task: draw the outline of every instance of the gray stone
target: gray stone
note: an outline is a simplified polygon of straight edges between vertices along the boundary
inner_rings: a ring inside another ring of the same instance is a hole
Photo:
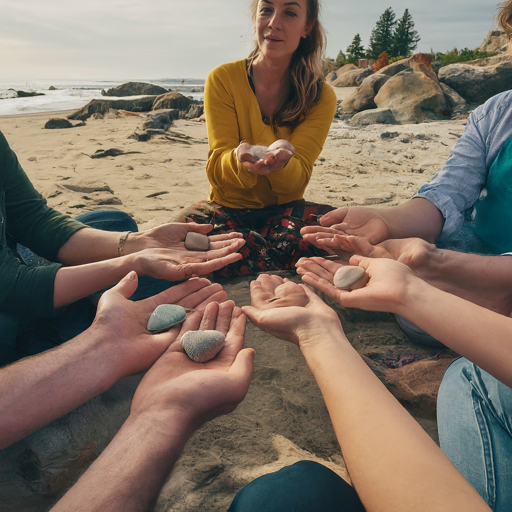
[[[208,251],[210,247],[210,242],[208,236],[204,234],[195,232],[188,232],[185,238],[185,249],[192,251]]]
[[[150,110],[165,109],[173,109],[184,110],[188,108],[194,101],[184,96],[177,91],[173,91],[168,93],[160,95],[156,97]]]
[[[454,90],[445,84],[441,83],[441,87],[444,93],[447,105],[454,113],[465,113],[467,110],[467,104],[465,100]]]
[[[214,330],[205,330],[203,331],[189,331],[185,333],[181,339],[181,345],[190,359],[198,363],[204,363],[214,358],[222,348],[226,339],[222,332]]]
[[[49,120],[45,124],[44,128],[47,129],[59,129],[72,128],[73,124],[67,119],[61,118],[53,118]]]
[[[334,285],[339,289],[344,290],[353,290],[363,288],[368,281],[366,271],[362,267],[352,266],[345,266],[338,269],[333,278]]]
[[[185,119],[194,119],[198,118],[203,114],[204,110],[204,109],[203,105],[196,105],[194,104],[189,106],[187,110],[185,115]]]
[[[186,316],[186,311],[182,306],[171,304],[164,304],[157,307],[149,319],[147,325],[147,330],[153,333],[163,331],[185,320]]]
[[[340,107],[340,111],[344,113],[354,113],[370,109],[377,108],[374,99],[383,85],[389,80],[389,76],[381,74],[374,74],[364,79],[359,88],[341,102]]]
[[[497,56],[478,61],[448,65],[440,69],[439,74],[439,80],[454,90],[467,101],[473,103],[482,104],[493,96],[502,92],[512,89],[512,57],[507,54]]]
[[[148,83],[140,82],[127,82],[115,88],[108,89],[107,91],[102,90],[101,93],[104,96],[121,97],[141,95],[160,95],[169,92],[168,90],[162,87]]]
[[[355,115],[352,118],[348,123],[351,125],[364,126],[372,124],[397,124],[395,119],[391,110],[386,108],[380,108],[376,109],[366,110]]]

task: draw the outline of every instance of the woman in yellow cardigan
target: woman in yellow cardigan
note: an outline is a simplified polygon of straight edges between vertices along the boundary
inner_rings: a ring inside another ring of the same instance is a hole
[[[215,234],[233,231],[242,231],[246,240],[242,260],[218,273],[223,277],[292,268],[301,256],[326,255],[323,251],[302,240],[300,228],[317,222],[317,218],[334,208],[303,201],[303,194],[311,176],[314,162],[320,154],[335,113],[336,99],[334,92],[325,82],[321,68],[321,57],[325,44],[325,34],[319,20],[319,0],[252,0],[252,10],[257,44],[247,59],[223,65],[213,70],[208,76],[205,91],[205,107],[210,149],[206,171],[211,185],[209,202],[203,201],[184,214],[180,220],[187,222],[212,223],[215,227]]]

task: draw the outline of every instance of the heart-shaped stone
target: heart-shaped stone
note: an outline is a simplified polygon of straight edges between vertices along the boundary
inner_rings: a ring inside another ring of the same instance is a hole
[[[224,346],[225,338],[224,333],[214,330],[201,330],[197,331],[188,331],[183,336],[180,343],[188,357],[195,362],[202,363],[206,362],[214,358],[222,348]]]
[[[338,269],[333,278],[334,285],[339,289],[346,290],[353,290],[364,287],[367,282],[367,278],[366,271],[362,267],[352,266],[345,266]]]
[[[208,236],[200,233],[192,232],[188,232],[185,238],[185,249],[192,251],[208,251],[210,247],[210,242]]]
[[[147,325],[147,330],[153,333],[163,331],[185,320],[186,316],[186,311],[182,306],[171,304],[163,304],[156,308],[149,319]]]

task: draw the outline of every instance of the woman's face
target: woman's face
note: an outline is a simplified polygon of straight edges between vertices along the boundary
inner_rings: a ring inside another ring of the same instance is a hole
[[[300,43],[301,38],[309,35],[313,24],[307,21],[307,0],[260,0],[257,7],[256,30],[258,46],[263,57],[271,59],[290,59]]]

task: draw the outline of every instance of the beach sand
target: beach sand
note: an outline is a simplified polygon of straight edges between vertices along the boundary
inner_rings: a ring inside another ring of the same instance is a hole
[[[88,120],[83,127],[61,130],[44,130],[43,125],[50,117],[64,117],[63,113],[0,117],[0,127],[35,187],[47,197],[49,205],[60,211],[74,216],[95,209],[115,208],[129,213],[143,230],[173,220],[183,209],[208,197],[209,186],[205,173],[208,148],[205,123],[180,120],[171,128],[174,142],[157,137],[148,142],[138,142],[127,137],[144,121],[142,116],[133,114],[114,119]],[[319,390],[297,347],[261,332],[250,323],[247,327],[246,345],[256,350],[254,379],[246,399],[234,413],[205,425],[193,436],[161,494],[155,511],[225,511],[237,490],[257,476],[303,459],[317,460],[348,479],[340,451]],[[305,196],[307,200],[341,206],[363,205],[382,207],[400,204],[412,197],[417,189],[439,171],[465,127],[466,121],[462,119],[416,125],[383,126],[377,125],[356,129],[334,121]],[[435,397],[442,373],[454,355],[450,352],[411,347],[391,315],[337,308],[347,336],[396,396],[404,402],[432,437],[436,439],[434,412]],[[254,278],[239,278],[221,283],[239,307],[249,303],[249,282]],[[120,149],[131,154],[95,159],[89,158],[96,150]],[[380,137],[383,132],[398,132],[399,136],[384,140]],[[417,361],[402,367],[399,361],[407,359]],[[346,95],[352,91],[340,89],[337,94]]]

